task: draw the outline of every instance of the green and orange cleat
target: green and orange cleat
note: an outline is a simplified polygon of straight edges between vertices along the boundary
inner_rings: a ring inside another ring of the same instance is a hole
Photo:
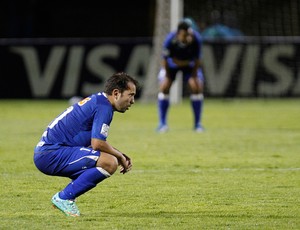
[[[75,202],[75,200],[64,200],[59,197],[59,193],[56,193],[52,198],[51,200],[54,208],[56,208],[63,212],[66,216],[76,217],[80,216],[80,212]]]

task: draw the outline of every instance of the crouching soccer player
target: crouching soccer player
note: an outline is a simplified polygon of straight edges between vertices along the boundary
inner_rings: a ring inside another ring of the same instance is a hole
[[[104,91],[90,96],[77,103],[70,107],[52,121],[43,134],[34,151],[34,162],[37,168],[42,172],[48,175],[65,177],[69,177],[72,181],[61,191],[55,194],[52,198],[53,206],[59,209],[67,215],[75,217],[81,215],[75,202],[76,198],[93,188],[99,183],[113,174],[120,164],[120,172],[124,174],[128,172],[132,166],[131,159],[126,155],[112,146],[106,141],[110,125],[113,118],[114,111],[124,113],[134,103],[134,99],[138,82],[126,73],[116,73],[108,79],[105,85]]]

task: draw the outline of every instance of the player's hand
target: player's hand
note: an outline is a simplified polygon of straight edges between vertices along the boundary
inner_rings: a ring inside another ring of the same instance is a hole
[[[173,58],[173,61],[177,66],[181,67],[185,67],[189,65],[190,61],[191,60],[180,60],[176,58]]]
[[[132,163],[130,158],[125,154],[123,154],[123,157],[122,162],[119,163],[121,164],[120,173],[122,173],[124,174],[131,170],[132,166]]]
[[[123,153],[123,155],[126,159],[126,161],[128,162],[128,166],[131,170],[132,164],[131,158],[127,156],[127,155]]]

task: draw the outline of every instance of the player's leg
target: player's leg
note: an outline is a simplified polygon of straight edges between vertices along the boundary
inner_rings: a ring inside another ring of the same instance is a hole
[[[188,82],[191,92],[190,98],[191,102],[192,109],[194,117],[194,130],[197,132],[202,132],[204,129],[201,123],[201,120],[203,108],[204,95],[203,97],[204,81],[203,74],[201,70],[198,70],[198,76],[197,78],[193,78],[189,77]]]
[[[159,84],[158,103],[158,108],[159,124],[157,130],[159,132],[166,132],[168,129],[167,120],[167,116],[170,103],[169,100],[169,93],[173,80],[167,77],[166,76],[166,71],[165,69],[161,69],[158,76]]]
[[[50,153],[38,154],[35,158],[35,163],[40,170],[46,174],[56,176],[70,177],[73,180],[61,191],[55,194],[52,198],[52,203],[59,209],[69,216],[79,216],[80,213],[74,199],[95,187],[99,183],[114,173],[118,166],[118,162],[113,156],[107,157],[108,154],[102,153],[95,151],[90,148],[70,147],[65,147]]]
[[[54,195],[52,199],[53,204],[61,210],[68,215],[70,212],[72,216],[79,216],[80,213],[75,203],[75,199],[93,188],[99,183],[105,179],[111,176],[116,170],[118,166],[117,159],[113,156],[106,153],[102,153],[95,163],[96,158],[91,159],[91,162],[86,164],[84,161],[89,161],[89,157],[84,156],[74,161],[69,163],[70,168],[65,170],[66,174],[72,173],[71,177],[75,177],[62,191]],[[73,205],[71,209],[69,204],[70,200]],[[99,156],[99,151],[92,151],[97,153]],[[93,165],[93,167],[89,166]]]
[[[74,200],[76,198],[95,187],[99,183],[105,179],[111,176],[116,170],[118,166],[118,162],[116,158],[109,154],[103,152],[101,153],[88,148],[80,148],[78,152],[72,155],[78,154],[69,164],[64,170],[60,172],[60,173],[73,179],[71,183],[62,191],[60,193],[60,197],[64,199]],[[81,152],[86,150],[87,155],[81,157]],[[91,155],[87,152],[93,153],[95,154]]]

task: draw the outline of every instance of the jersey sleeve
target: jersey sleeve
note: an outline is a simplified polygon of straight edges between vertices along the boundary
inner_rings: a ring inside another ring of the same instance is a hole
[[[171,44],[173,37],[174,39],[175,34],[176,33],[172,32],[168,34],[165,39],[163,44],[162,51],[162,58],[165,59],[169,58],[171,53]]]
[[[92,128],[91,138],[96,138],[104,141],[107,139],[109,131],[111,120],[112,122],[113,113],[113,109],[112,111],[111,105],[102,104],[101,106],[97,106],[97,108],[94,115],[94,119],[93,123]]]

